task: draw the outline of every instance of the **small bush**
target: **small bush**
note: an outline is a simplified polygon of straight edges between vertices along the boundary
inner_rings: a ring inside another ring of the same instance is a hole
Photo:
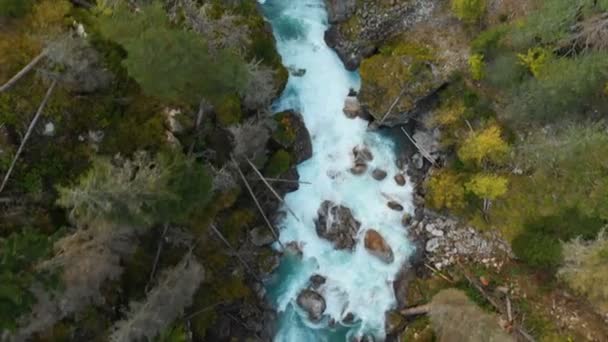
[[[264,175],[271,177],[277,177],[284,173],[288,171],[291,166],[291,162],[292,158],[288,152],[284,150],[279,150],[273,154],[268,163],[264,171]]]
[[[475,54],[471,55],[468,61],[469,67],[470,72],[473,79],[478,81],[483,79],[485,76],[485,67],[484,56],[481,54]]]
[[[465,205],[465,190],[460,178],[457,174],[447,170],[441,170],[441,171],[434,173],[431,178],[427,181],[426,186],[428,193],[427,200],[430,206],[436,209],[462,209]]]
[[[583,214],[577,209],[570,208],[557,215],[543,217],[525,224],[523,232],[513,240],[512,246],[515,253],[521,260],[534,267],[544,268],[553,273],[561,263],[563,257],[561,243],[579,237],[585,240],[593,239],[598,233],[604,224],[604,221],[595,217],[590,217]]]
[[[482,18],[485,13],[487,5],[485,0],[452,0],[451,6],[452,10],[457,18],[466,23],[474,23],[478,21]]]

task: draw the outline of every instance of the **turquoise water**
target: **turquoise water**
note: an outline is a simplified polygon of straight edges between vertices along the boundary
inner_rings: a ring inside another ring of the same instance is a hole
[[[310,181],[313,185],[302,185],[298,191],[288,194],[284,199],[299,219],[289,215],[279,224],[281,241],[285,244],[295,241],[302,249],[302,256],[287,255],[267,285],[268,292],[279,313],[279,329],[274,341],[281,342],[322,341],[350,341],[351,338],[372,335],[378,340],[384,339],[384,313],[395,306],[396,302],[391,284],[411,252],[412,247],[401,224],[402,213],[390,210],[386,204],[388,200],[395,200],[402,204],[407,212],[413,213],[411,185],[399,188],[392,179],[395,174],[402,171],[395,166],[394,144],[391,140],[367,129],[367,122],[360,119],[348,119],[341,111],[350,89],[358,89],[360,81],[357,73],[347,71],[333,50],[327,47],[323,37],[328,24],[323,0],[265,0],[262,6],[265,15],[272,25],[279,51],[286,66],[296,69],[305,69],[306,73],[300,77],[291,76],[284,92],[274,106],[274,110],[297,109],[302,115],[312,138],[313,157],[298,166],[301,180]],[[352,209],[354,217],[363,224],[357,236],[358,242],[353,251],[335,251],[331,243],[317,236],[314,223],[319,207],[325,199]],[[295,303],[298,293],[308,286],[309,277],[318,273],[327,279],[318,291],[326,300],[325,318],[320,322],[312,323]],[[361,242],[366,230],[372,228],[379,232],[392,248],[395,259],[390,265],[384,263],[367,252]],[[353,165],[352,149],[357,146],[366,146],[374,155],[366,175],[354,176],[348,171]],[[388,177],[380,182],[373,179],[369,173],[376,167],[387,171]],[[348,325],[338,324],[349,312],[356,317],[355,322]]]

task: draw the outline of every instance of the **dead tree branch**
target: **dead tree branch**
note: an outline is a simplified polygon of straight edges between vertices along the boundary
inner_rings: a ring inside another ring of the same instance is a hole
[[[285,248],[279,239],[278,235],[273,226],[264,212],[262,207],[254,193],[251,187],[242,171],[240,167],[233,156],[231,156],[231,159],[234,164],[235,165],[240,177],[244,183],[251,197],[254,201],[267,226],[275,239],[279,244],[281,248]]]
[[[414,145],[420,152],[433,166],[437,166],[435,161],[433,157],[414,140],[407,132],[402,126],[401,129],[402,131],[406,136]]]
[[[16,83],[30,71],[47,55],[48,52],[45,48],[40,54],[35,57],[23,68],[7,82],[4,85],[0,86],[0,93],[6,91],[10,88]]]
[[[4,178],[0,187],[0,191],[1,193],[4,189],[13,170],[16,163],[22,152],[24,147],[30,136],[48,101],[51,95],[57,84],[57,80],[54,80],[51,85],[48,89],[45,96],[29,126],[27,131],[18,149]]]
[[[220,239],[226,246],[236,257],[237,259],[241,264],[258,282],[262,283],[261,279],[258,276],[249,266],[232,246],[214,224],[211,224],[210,226],[212,230]]]
[[[289,207],[283,199],[275,190],[266,180],[264,177],[255,166],[248,158],[246,158],[247,162],[258,176],[260,179],[277,199],[278,200],[283,204],[294,218],[299,222],[300,222],[300,220],[290,207]]]

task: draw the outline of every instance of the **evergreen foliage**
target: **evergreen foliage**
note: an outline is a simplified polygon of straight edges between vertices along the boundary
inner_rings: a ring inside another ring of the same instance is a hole
[[[144,7],[137,13],[131,11],[124,5],[117,6],[111,16],[103,16],[100,20],[99,27],[105,37],[118,43],[126,50],[127,56],[123,64],[130,74],[139,84],[145,93],[167,100],[198,104],[202,97],[219,101],[223,96],[242,92],[247,83],[246,65],[239,56],[227,50],[220,50],[211,55],[208,47],[197,34],[177,28],[172,26],[160,2],[156,1]]]
[[[561,264],[563,256],[561,242],[566,242],[578,237],[585,240],[593,239],[604,225],[606,221],[593,217],[589,217],[574,208],[569,208],[557,215],[543,217],[526,223],[523,232],[513,240],[512,247],[516,255],[528,264],[552,272]]]
[[[608,241],[605,231],[601,231],[595,240],[587,241],[577,238],[563,245],[564,262],[557,275],[563,280],[574,290],[580,294],[585,295],[596,309],[602,314],[608,314],[608,288],[606,285],[608,281]]]

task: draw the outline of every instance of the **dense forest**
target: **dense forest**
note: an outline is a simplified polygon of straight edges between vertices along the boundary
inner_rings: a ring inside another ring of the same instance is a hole
[[[296,78],[299,71],[283,67],[271,30],[255,0],[0,0],[0,303],[0,341],[266,341],[273,337],[274,309],[265,301],[263,281],[278,265],[279,253],[270,246],[276,241],[281,195],[298,188],[296,165],[303,160],[300,142],[302,120],[295,112],[272,113],[271,104],[282,93],[290,73]],[[452,218],[484,235],[499,236],[511,249],[498,268],[471,257],[439,267],[424,262],[412,272],[403,310],[390,319],[390,334],[400,341],[606,341],[608,337],[608,129],[604,116],[608,109],[608,0],[427,0],[436,7],[427,23],[369,38],[370,47],[358,62],[362,83],[358,97],[373,126],[404,127],[436,132],[433,152],[410,138],[424,156],[417,192],[422,211]],[[368,39],[360,14],[411,2],[354,0],[350,16],[331,21],[343,40]]]

